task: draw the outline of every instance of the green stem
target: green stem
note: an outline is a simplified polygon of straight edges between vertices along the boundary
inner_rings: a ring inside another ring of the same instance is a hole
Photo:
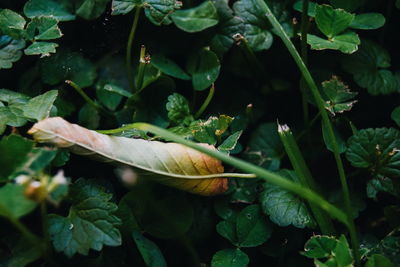
[[[325,104],[310,73],[293,44],[278,21],[277,20],[265,2],[261,0],[257,0],[258,5],[265,13],[268,19],[273,26],[278,35],[282,40],[295,61],[309,87],[310,88],[315,99],[323,120],[328,130],[328,136],[327,136],[333,147],[334,155],[337,166],[342,188],[348,220],[349,224],[348,224],[356,265],[360,266],[359,244],[352,215],[350,196],[343,165],[338,146],[330,119],[324,105]]]
[[[205,100],[199,109],[194,116],[195,118],[196,119],[200,117],[206,109],[211,101],[214,95],[215,91],[215,87],[214,83],[213,83],[210,88],[209,92]]]
[[[135,10],[134,19],[131,28],[127,44],[126,51],[126,63],[129,83],[131,87],[133,92],[137,91],[136,90],[134,80],[134,73],[132,67],[132,46],[134,38],[138,24],[138,22],[140,15],[141,7],[137,6]]]
[[[216,150],[212,150],[191,141],[185,139],[177,135],[159,127],[145,123],[134,123],[129,126],[142,130],[150,132],[168,140],[179,143],[204,153],[212,157],[216,158],[245,172],[252,174],[273,184],[280,186],[285,189],[294,193],[316,205],[330,214],[332,218],[336,218],[348,227],[348,220],[346,214],[323,198],[318,194],[311,190],[303,187],[273,172],[239,159],[227,155]]]
[[[298,177],[302,186],[318,192],[316,183],[315,182],[308,167],[307,166],[298,146],[292,133],[287,125],[278,125],[278,132],[287,154]],[[309,203],[312,212],[320,228],[321,232],[325,235],[331,235],[335,233],[334,229],[333,224],[328,215],[324,213],[321,209],[314,204],[313,203]]]
[[[81,87],[72,81],[70,80],[66,80],[65,83],[66,83],[76,90],[82,97],[87,103],[97,110],[101,110],[102,108],[100,105],[95,102],[83,91]]]
[[[309,5],[309,0],[303,0],[302,12],[301,21],[301,56],[305,65],[307,65],[308,61],[307,39],[307,35],[309,26],[308,9]],[[301,79],[300,84],[302,95],[303,116],[304,120],[305,128],[306,129],[308,130],[310,126],[309,117],[309,108],[307,96],[307,92],[306,94],[307,88],[304,79]]]
[[[146,56],[146,49],[144,45],[142,45],[140,51],[139,66],[137,80],[136,86],[136,90],[135,94],[139,94],[141,92],[143,84],[144,78],[144,74],[145,68],[148,63],[145,58]]]
[[[244,54],[244,55],[247,60],[249,65],[253,70],[258,77],[262,78],[262,80],[268,80],[270,79],[266,79],[266,73],[267,73],[264,67],[259,60],[252,49],[250,47],[247,40],[243,37],[241,38],[244,38],[240,40],[240,49],[241,47]]]

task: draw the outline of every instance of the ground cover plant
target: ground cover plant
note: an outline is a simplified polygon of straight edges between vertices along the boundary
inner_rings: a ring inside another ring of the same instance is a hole
[[[397,36],[400,13],[400,1],[346,0],[309,1],[269,0],[35,0],[23,1],[1,0],[0,12],[0,266],[210,266],[214,267],[269,266],[400,266],[400,69]]]

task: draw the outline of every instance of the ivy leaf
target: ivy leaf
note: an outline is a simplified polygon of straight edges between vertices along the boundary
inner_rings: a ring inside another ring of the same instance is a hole
[[[396,123],[400,128],[400,106],[396,107],[392,112],[391,115],[391,119],[396,122]]]
[[[106,6],[110,0],[74,0],[75,9],[75,13],[79,16],[87,20],[92,20],[98,18],[105,10]]]
[[[249,263],[249,259],[246,253],[237,248],[238,249],[227,249],[221,250],[215,253],[213,256],[211,264],[212,267],[246,267]]]
[[[167,265],[163,256],[160,250],[156,244],[150,240],[144,237],[137,229],[132,232],[132,236],[147,266],[158,267],[166,267]]]
[[[62,2],[64,1],[56,0],[30,0],[25,3],[24,8],[24,13],[27,17],[32,19],[36,17],[45,16],[50,16],[54,18],[59,21],[69,21],[75,19],[75,15],[71,13],[67,5]]]
[[[216,27],[216,32],[215,36],[211,39],[211,46],[212,50],[218,54],[222,54],[229,50],[232,45],[233,45],[234,41],[234,35],[239,33],[243,33],[245,29],[244,28],[243,20],[237,16],[234,16],[233,11],[228,5],[227,1],[214,0],[214,4],[217,10],[217,13],[219,18],[219,22]]]
[[[112,8],[111,6],[112,13],[110,14],[115,15],[124,15],[128,13],[138,5],[141,4],[141,0],[112,0]]]
[[[168,97],[168,101],[166,105],[166,108],[168,112],[168,118],[174,123],[178,125],[189,125],[194,119],[190,112],[190,108],[187,99],[183,96],[177,93],[174,93]]]
[[[184,80],[190,80],[190,76],[178,65],[173,61],[165,56],[161,54],[155,54],[151,56],[151,64],[157,68],[162,72],[173,77]]]
[[[216,81],[219,75],[221,66],[218,58],[216,54],[211,51],[206,49],[202,49],[197,53],[193,55],[189,58],[187,69],[192,76],[192,83],[195,90],[200,91],[204,90],[210,86],[210,85]]]
[[[67,257],[71,257],[77,253],[87,255],[90,249],[100,251],[104,245],[113,246],[117,246],[121,245],[121,236],[117,227],[120,223],[120,219],[113,215],[117,209],[117,205],[111,202],[112,195],[105,192],[103,188],[93,183],[83,179],[79,179],[70,187],[70,192],[72,204],[67,217],[63,217],[59,215],[53,214],[49,214],[49,233],[55,249],[60,252],[62,251]]]
[[[368,89],[368,92],[373,95],[384,94],[389,94],[397,91],[399,84],[395,76],[391,71],[387,69],[390,65],[390,56],[384,48],[373,42],[368,40],[363,40],[359,51],[356,53],[343,59],[342,64],[343,68],[348,72],[352,74],[355,81],[360,87]]]
[[[163,24],[167,25],[171,23],[172,23],[170,16],[173,12],[181,7],[182,4],[183,3],[175,0],[146,0],[145,5],[144,3],[145,13],[146,17],[154,24],[159,26]]]
[[[270,26],[265,18],[265,15],[262,10],[254,7],[258,5],[256,0],[241,0],[234,3],[233,7],[234,13],[243,20],[244,24],[244,30],[243,36],[248,42],[250,47],[255,51],[259,51],[268,49],[272,46],[273,36],[269,30]]]
[[[332,76],[330,80],[322,82],[322,86],[323,92],[326,96],[327,100],[325,104],[326,109],[331,112],[332,115],[335,115],[337,113],[342,113],[345,111],[349,111],[357,101],[352,99],[359,93],[355,92],[351,92],[347,86],[336,76]]]
[[[14,220],[19,218],[29,213],[35,209],[37,205],[37,203],[27,198],[24,194],[24,187],[20,185],[16,184],[10,184],[10,183],[0,187],[0,215]]]
[[[315,17],[316,23],[321,32],[330,39],[336,36],[344,31],[350,25],[354,18],[354,15],[345,11],[341,9],[334,9],[328,5],[317,5],[316,10],[316,15]]]
[[[307,34],[307,42],[311,47],[312,49],[316,50],[320,50],[329,49],[338,50],[344,53],[349,54],[354,53],[358,48],[359,43],[360,45],[360,40],[357,34],[351,31],[349,31],[342,34],[336,36],[328,40],[319,37],[311,34]]]
[[[17,40],[13,39],[9,36],[5,35],[0,35],[0,69],[8,69],[12,67],[12,64],[20,59],[22,55],[21,48],[22,50],[25,46],[25,41],[23,40]]]
[[[28,118],[36,119],[38,121],[42,120],[50,116],[50,111],[53,104],[56,99],[58,94],[58,90],[52,90],[40,95],[35,97],[29,100],[24,108],[24,116]]]
[[[373,176],[380,175],[395,178],[400,177],[400,154],[399,150],[400,146],[400,131],[393,128],[379,128],[375,129],[367,128],[359,131],[348,140],[348,148],[346,152],[346,157],[354,167],[361,168],[366,168]]]
[[[213,26],[218,23],[218,16],[217,11],[212,1],[207,0],[198,6],[188,9],[175,11],[171,16],[172,20],[178,28],[184,31],[189,32],[198,32]]]
[[[22,16],[15,12],[11,10],[7,9],[4,9],[0,10],[0,32],[11,37],[15,39],[21,39],[23,38],[25,34],[25,29],[24,31],[26,21],[25,20]]]
[[[27,47],[24,51],[25,54],[28,55],[41,55],[42,57],[46,56],[50,56],[50,53],[55,53],[56,51],[56,47],[58,47],[58,44],[50,42],[34,42],[34,43]]]
[[[356,15],[354,19],[349,26],[351,28],[355,29],[370,30],[377,29],[381,27],[385,24],[385,18],[382,14],[378,13],[366,13],[362,14]]]
[[[58,26],[58,20],[52,17],[46,17],[43,16],[39,17],[35,17],[31,20],[27,26],[26,31],[26,37],[30,39],[31,40],[48,40],[60,38],[62,35],[61,31]]]
[[[281,188],[281,187],[268,183],[264,183],[264,189],[260,195],[260,202],[264,213],[269,216],[270,220],[280,226],[285,227],[291,224],[296,227],[301,228],[309,227],[311,228],[315,226],[315,222],[306,205],[299,197],[292,193]],[[294,171],[287,170],[283,169],[278,173],[290,180],[294,181],[298,180]]]
[[[40,66],[42,74],[42,78],[43,82],[51,85],[55,85],[62,82],[66,80],[70,80],[74,82],[83,88],[92,85],[97,75],[95,67],[89,60],[85,58],[79,53],[66,50],[60,50],[54,55],[50,57],[45,58],[40,61]]]

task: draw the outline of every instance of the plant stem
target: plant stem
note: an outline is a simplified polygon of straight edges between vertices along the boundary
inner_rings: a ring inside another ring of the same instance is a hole
[[[141,8],[140,6],[136,6],[133,23],[132,24],[127,44],[126,51],[126,63],[129,83],[133,92],[137,91],[136,90],[134,80],[134,75],[132,67],[132,46],[134,38],[138,24],[138,22],[140,15]]]
[[[298,66],[304,78],[312,92],[315,99],[323,120],[328,130],[328,137],[333,147],[334,155],[337,166],[342,188],[348,220],[348,224],[353,250],[355,260],[357,266],[360,266],[359,244],[355,228],[354,221],[352,218],[352,213],[349,190],[338,146],[334,133],[332,125],[327,112],[325,109],[324,102],[312,77],[309,71],[305,65],[296,49],[284,30],[271,11],[266,3],[261,0],[257,0],[259,7],[265,12],[268,19],[282,40]]]
[[[307,38],[307,35],[309,27],[309,21],[308,12],[309,0],[303,0],[302,12],[301,21],[301,56],[305,65],[307,66],[308,62]],[[303,113],[305,128],[306,129],[308,130],[310,126],[309,119],[309,107],[307,99],[307,92],[306,94],[307,88],[304,79],[302,78],[300,82],[300,86],[302,94],[302,99]]]
[[[203,113],[208,106],[212,99],[214,95],[215,91],[215,87],[214,83],[210,86],[209,92],[205,100],[199,109],[194,116],[196,120],[197,119],[203,114]]]
[[[210,156],[218,159],[243,171],[254,175],[271,183],[279,186],[298,195],[303,198],[310,201],[329,213],[331,217],[335,218],[347,226],[348,226],[348,219],[345,213],[327,201],[318,194],[311,190],[303,187],[273,172],[247,162],[227,155],[216,150],[212,150],[191,141],[185,139],[177,135],[159,127],[145,123],[134,123],[129,126],[142,130],[147,131],[160,136],[168,140],[179,143],[204,153]]]
[[[298,177],[302,186],[318,192],[316,183],[315,182],[308,167],[307,166],[298,146],[294,138],[292,133],[287,125],[278,125],[278,132],[287,154]],[[312,212],[320,228],[321,232],[325,235],[331,235],[335,233],[332,221],[330,219],[322,210],[313,203],[309,203]]]
[[[144,45],[142,45],[140,51],[139,66],[137,80],[136,86],[136,90],[135,94],[139,94],[142,89],[144,77],[144,74],[145,68],[148,63],[145,58],[146,54],[146,49]]]
[[[102,109],[100,105],[95,102],[83,91],[81,87],[72,81],[70,80],[66,80],[65,83],[66,83],[76,90],[82,97],[87,103],[97,110],[101,110]]]
[[[243,38],[240,42],[240,48],[242,48],[243,53],[249,64],[257,76],[261,78],[262,80],[266,80],[266,73],[267,73],[264,67],[254,53],[254,52],[250,47],[247,40],[243,37]]]

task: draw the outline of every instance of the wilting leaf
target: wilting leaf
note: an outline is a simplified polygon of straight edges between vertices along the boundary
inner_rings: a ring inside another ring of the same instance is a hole
[[[20,59],[22,55],[21,49],[25,47],[25,41],[23,40],[15,40],[10,37],[11,36],[4,35],[0,35],[0,69],[7,69],[12,67],[12,64]]]
[[[86,129],[77,125],[69,123],[59,117],[53,117],[42,121],[34,125],[28,132],[34,136],[36,141],[44,143],[52,143],[60,147],[67,147],[73,152],[78,154],[91,155],[95,158],[110,162],[118,163],[128,165],[134,167],[138,170],[139,175],[147,176],[161,183],[194,193],[204,195],[213,195],[222,193],[227,190],[227,178],[230,174],[223,174],[224,168],[219,160],[213,158],[199,152],[176,143],[162,143],[162,142],[103,135]],[[203,144],[210,148],[214,147]]]

